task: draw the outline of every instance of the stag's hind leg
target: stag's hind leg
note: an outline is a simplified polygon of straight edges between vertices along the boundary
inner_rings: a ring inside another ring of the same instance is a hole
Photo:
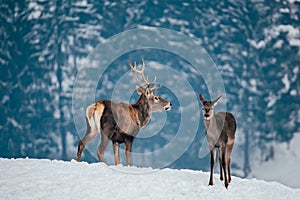
[[[101,141],[97,151],[97,155],[99,160],[99,162],[103,162],[104,160],[104,153],[107,147],[110,140],[104,135],[106,134],[101,133]]]
[[[85,147],[85,146],[82,141],[81,139],[78,143],[78,148],[76,161],[79,162],[80,162],[82,152]]]
[[[86,145],[87,145],[94,139],[97,134],[97,132],[95,131],[91,131],[93,130],[88,129],[86,134],[83,139],[81,139],[78,143],[77,159],[75,159],[79,162],[80,162],[81,156],[84,149]]]

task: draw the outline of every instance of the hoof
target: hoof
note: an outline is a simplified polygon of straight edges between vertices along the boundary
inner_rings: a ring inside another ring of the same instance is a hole
[[[227,183],[225,183],[225,188],[228,189],[229,184]]]

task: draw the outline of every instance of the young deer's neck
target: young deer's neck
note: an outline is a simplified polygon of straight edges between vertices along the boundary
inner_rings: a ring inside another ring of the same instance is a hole
[[[143,127],[147,124],[150,119],[152,115],[152,113],[151,108],[145,95],[143,94],[142,94],[135,104],[132,105],[136,112],[137,112],[140,123],[140,126]]]
[[[210,133],[210,132],[218,129],[217,122],[215,115],[215,113],[213,113],[213,114],[210,118],[209,120],[204,120],[205,127],[207,134]]]
[[[209,148],[212,149],[220,145],[218,143],[219,136],[220,138],[220,133],[221,133],[218,127],[217,120],[215,116],[215,113],[213,113],[209,120],[204,120],[205,127],[206,131],[207,141],[208,139]]]

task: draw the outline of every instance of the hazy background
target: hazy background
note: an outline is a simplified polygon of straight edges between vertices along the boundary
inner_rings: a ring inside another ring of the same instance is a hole
[[[276,160],[276,155],[284,151],[290,153],[289,145],[300,132],[300,106],[299,102],[300,84],[299,80],[300,60],[300,2],[296,0],[270,1],[141,1],[137,3],[133,1],[73,1],[69,0],[55,1],[11,1],[0,0],[0,113],[0,157],[15,158],[20,157],[43,158],[69,160],[75,158],[79,136],[75,127],[72,112],[72,95],[74,83],[79,67],[93,48],[106,39],[125,30],[145,26],[168,28],[182,33],[192,38],[204,48],[216,63],[224,82],[227,96],[227,110],[235,114],[238,126],[237,137],[232,160],[233,174],[243,177],[258,176],[254,169]],[[203,79],[194,73],[190,64],[180,56],[160,50],[150,49],[134,51],[121,56],[110,65],[104,76],[100,78],[95,99],[111,99],[114,86],[122,75],[128,71],[127,61],[142,58],[153,62],[151,66],[158,64],[170,66],[177,71],[187,74],[186,78],[190,83],[196,93],[203,93],[209,97]],[[169,143],[178,129],[178,121],[181,117],[178,100],[167,87],[158,91],[174,103],[173,109],[162,118],[167,118],[165,125],[156,136],[145,138],[137,138],[133,147],[136,152],[151,152]],[[204,128],[201,120],[197,134],[187,151],[168,167],[208,170],[210,157],[199,158],[199,149],[204,139]],[[89,151],[84,151],[83,160],[90,162],[98,161]],[[135,84],[130,87],[132,96],[129,100],[132,104],[138,97],[133,91]],[[292,159],[300,160],[298,150]],[[144,163],[143,166],[151,166],[151,163]],[[110,163],[113,159],[107,158]]]

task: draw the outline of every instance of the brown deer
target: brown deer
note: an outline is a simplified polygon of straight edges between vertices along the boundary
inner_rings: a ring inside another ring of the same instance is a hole
[[[94,139],[97,134],[101,134],[101,141],[97,151],[97,155],[100,162],[103,162],[104,153],[110,140],[113,142],[113,146],[115,165],[119,164],[119,145],[124,142],[124,147],[127,165],[131,165],[131,158],[132,144],[134,139],[138,133],[149,121],[153,112],[157,111],[168,110],[171,108],[172,104],[169,102],[154,94],[153,91],[159,89],[159,87],[154,87],[156,78],[150,84],[144,75],[145,65],[144,60],[142,60],[142,70],[137,70],[136,62],[134,62],[134,67],[130,61],[129,64],[134,76],[140,85],[140,87],[136,86],[136,91],[141,95],[135,104],[130,104],[122,102],[118,103],[115,103],[109,100],[101,100],[88,106],[86,110],[86,122],[87,128],[86,135],[80,140],[78,144],[77,161],[80,161],[82,152],[86,145],[87,145]],[[138,79],[137,73],[141,76],[142,80]]]
[[[210,156],[211,162],[210,160],[211,167],[209,185],[213,185],[213,173],[216,155],[216,148],[218,148],[219,152],[218,151],[220,170],[220,180],[223,181],[223,171],[224,171],[225,185],[226,189],[231,181],[230,166],[230,158],[234,143],[236,127],[236,122],[234,117],[231,113],[227,112],[220,112],[215,115],[214,108],[215,106],[221,98],[221,96],[213,101],[206,101],[200,93],[200,100],[202,104],[202,109],[207,140],[209,145],[210,152],[211,158]],[[228,179],[226,173],[228,170]]]

